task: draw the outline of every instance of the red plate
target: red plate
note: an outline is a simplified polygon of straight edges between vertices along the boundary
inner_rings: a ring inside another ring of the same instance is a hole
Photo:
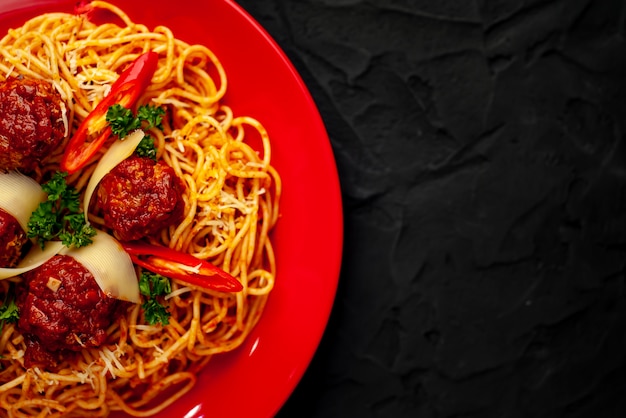
[[[340,191],[334,158],[326,132],[314,102],[298,74],[284,54],[266,32],[246,12],[229,0],[111,0],[127,12],[134,21],[148,26],[165,25],[171,28],[176,36],[191,43],[202,43],[214,51],[225,67],[229,81],[226,101],[238,115],[247,114],[259,119],[268,130],[273,142],[272,162],[281,174],[284,184],[281,217],[273,236],[278,266],[277,282],[260,322],[241,348],[231,353],[215,357],[202,373],[194,390],[159,416],[192,417],[212,416],[249,417],[269,417],[276,413],[291,393],[306,369],[321,339],[334,299],[341,261],[342,239],[342,215]],[[2,0],[0,6],[0,32],[5,33],[8,28],[21,25],[26,19],[43,12],[72,10],[76,0]]]

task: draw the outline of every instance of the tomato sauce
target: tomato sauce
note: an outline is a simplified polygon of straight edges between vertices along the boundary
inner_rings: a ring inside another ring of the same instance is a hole
[[[135,240],[158,233],[161,229],[180,221],[184,215],[184,202],[182,198],[184,187],[172,168],[162,162],[155,162],[149,158],[133,156],[127,159],[118,165],[101,180],[97,194],[98,198],[97,202],[102,211],[105,223],[114,230],[114,234],[120,241],[130,241]]]
[[[27,171],[32,171],[44,160],[57,149],[65,136],[66,127],[63,118],[62,101],[60,95],[48,81],[20,78],[10,78],[4,82],[0,84],[0,168],[7,170],[20,169]]]
[[[91,273],[81,264],[68,255],[56,255],[38,268],[23,275],[25,288],[18,292],[17,304],[20,312],[18,327],[26,336],[28,347],[25,357],[26,362],[29,367],[63,355],[67,351],[78,351],[85,347],[95,347],[101,345],[107,338],[106,330],[120,311],[124,309],[125,303],[106,296],[99,287]]]

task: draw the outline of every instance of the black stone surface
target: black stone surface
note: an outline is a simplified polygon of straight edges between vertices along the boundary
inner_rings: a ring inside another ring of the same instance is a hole
[[[345,252],[337,297],[328,328],[310,368],[278,417],[370,417],[479,418],[626,417],[626,298],[625,285],[626,229],[626,1],[614,0],[238,0],[239,4],[263,25],[296,65],[320,109],[336,156],[344,200]]]

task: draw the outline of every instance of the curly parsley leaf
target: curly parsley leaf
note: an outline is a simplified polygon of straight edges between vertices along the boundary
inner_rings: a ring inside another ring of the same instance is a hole
[[[158,296],[163,296],[171,293],[171,284],[170,279],[166,277],[159,274],[146,271],[143,271],[140,278],[139,282],[139,286],[140,292],[144,295],[149,297]]]
[[[170,314],[166,307],[159,302],[157,297],[166,295],[171,293],[171,283],[169,279],[159,274],[143,271],[139,281],[139,287],[140,293],[146,297],[146,301],[141,306],[144,311],[144,315],[147,323],[151,325],[159,323],[165,325],[169,324],[169,320]]]
[[[165,113],[164,109],[156,106],[148,105],[143,105],[138,108],[136,117],[131,110],[119,104],[114,104],[108,108],[106,115],[106,120],[110,125],[112,133],[120,138],[124,138],[132,131],[141,128],[146,129],[157,128],[162,130],[162,119]]]
[[[91,225],[87,225],[83,213],[75,213],[70,215],[66,215],[63,219],[67,227],[59,234],[59,238],[66,247],[71,248],[79,248],[91,244],[92,242],[91,238],[96,234],[96,230]]]
[[[156,161],[157,157],[156,146],[155,148],[154,139],[149,135],[145,135],[140,142],[135,150],[138,155],[142,157],[146,157]]]
[[[19,319],[19,311],[14,299],[5,302],[0,308],[0,333],[5,323],[16,323]]]
[[[0,308],[0,320],[12,323],[16,323],[19,318],[19,311],[14,299],[12,299],[3,304]]]
[[[134,116],[131,110],[126,108],[119,104],[116,104],[109,107],[106,114],[106,120],[110,125],[112,133],[120,138],[124,138],[130,132],[141,127],[141,121]]]
[[[42,188],[48,195],[48,200],[40,203],[29,219],[27,237],[35,239],[43,249],[47,241],[59,239],[69,248],[73,247],[78,248],[92,243],[91,238],[96,235],[96,230],[85,222],[84,216],[80,210],[80,201],[79,192],[73,187],[67,184],[66,180],[67,172],[56,172],[47,183],[42,184]]]
[[[110,125],[112,133],[120,138],[124,138],[132,131],[141,128],[145,130],[153,128],[163,129],[162,123],[165,110],[160,107],[149,105],[139,106],[136,117],[131,110],[126,108],[119,104],[116,104],[109,107],[106,116],[106,120]],[[138,155],[156,160],[156,148],[153,140],[150,135],[146,135],[137,148],[136,152]]]
[[[30,238],[35,238],[43,248],[45,242],[54,239],[62,228],[62,224],[55,213],[56,204],[52,201],[46,201],[39,204],[35,211],[32,213],[28,223],[28,229],[27,236]]]
[[[155,299],[150,299],[142,304],[142,308],[144,311],[145,319],[148,324],[153,325],[160,323],[164,325],[169,325],[169,320],[170,314],[166,307],[161,304]]]
[[[45,183],[41,185],[43,191],[47,193],[49,201],[66,200],[65,197],[69,197],[72,193],[68,190],[69,186],[67,185],[66,178],[67,174],[62,172],[57,172]]]
[[[165,112],[163,108],[150,105],[143,105],[138,108],[137,114],[137,118],[141,121],[147,122],[146,130],[155,127],[163,131],[162,123],[162,119],[165,114]]]

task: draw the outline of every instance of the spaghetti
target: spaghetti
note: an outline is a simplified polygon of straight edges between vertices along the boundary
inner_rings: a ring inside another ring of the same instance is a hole
[[[95,24],[84,15],[53,13],[41,15],[10,31],[0,42],[0,79],[19,75],[51,82],[64,99],[68,137],[102,98],[126,65],[144,52],[151,50],[159,54],[159,63],[150,85],[137,104],[152,104],[167,109],[162,130],[151,129],[149,133],[155,140],[157,156],[171,166],[184,184],[185,217],[182,222],[165,229],[151,241],[184,252],[210,262],[236,277],[243,285],[244,291],[229,294],[200,289],[174,281],[166,303],[171,314],[168,325],[147,325],[139,305],[133,305],[107,330],[108,340],[101,347],[84,349],[53,372],[24,366],[25,339],[14,324],[5,324],[0,335],[0,416],[107,416],[111,411],[120,410],[132,416],[148,416],[159,412],[185,394],[195,383],[197,374],[214,355],[232,350],[239,346],[259,320],[274,283],[276,266],[269,234],[278,220],[281,189],[280,177],[271,164],[271,148],[269,136],[261,124],[251,117],[237,116],[222,102],[227,86],[226,74],[217,57],[205,46],[188,44],[176,38],[167,27],[159,26],[152,30],[133,22],[120,8],[102,1],[93,1],[89,6],[111,16],[103,24]],[[58,170],[63,150],[62,146],[33,174],[40,182]],[[67,178],[69,184],[83,192],[94,167],[94,162]],[[7,296],[16,278],[0,282],[0,298]],[[90,212],[91,223],[106,231],[102,216]]]

